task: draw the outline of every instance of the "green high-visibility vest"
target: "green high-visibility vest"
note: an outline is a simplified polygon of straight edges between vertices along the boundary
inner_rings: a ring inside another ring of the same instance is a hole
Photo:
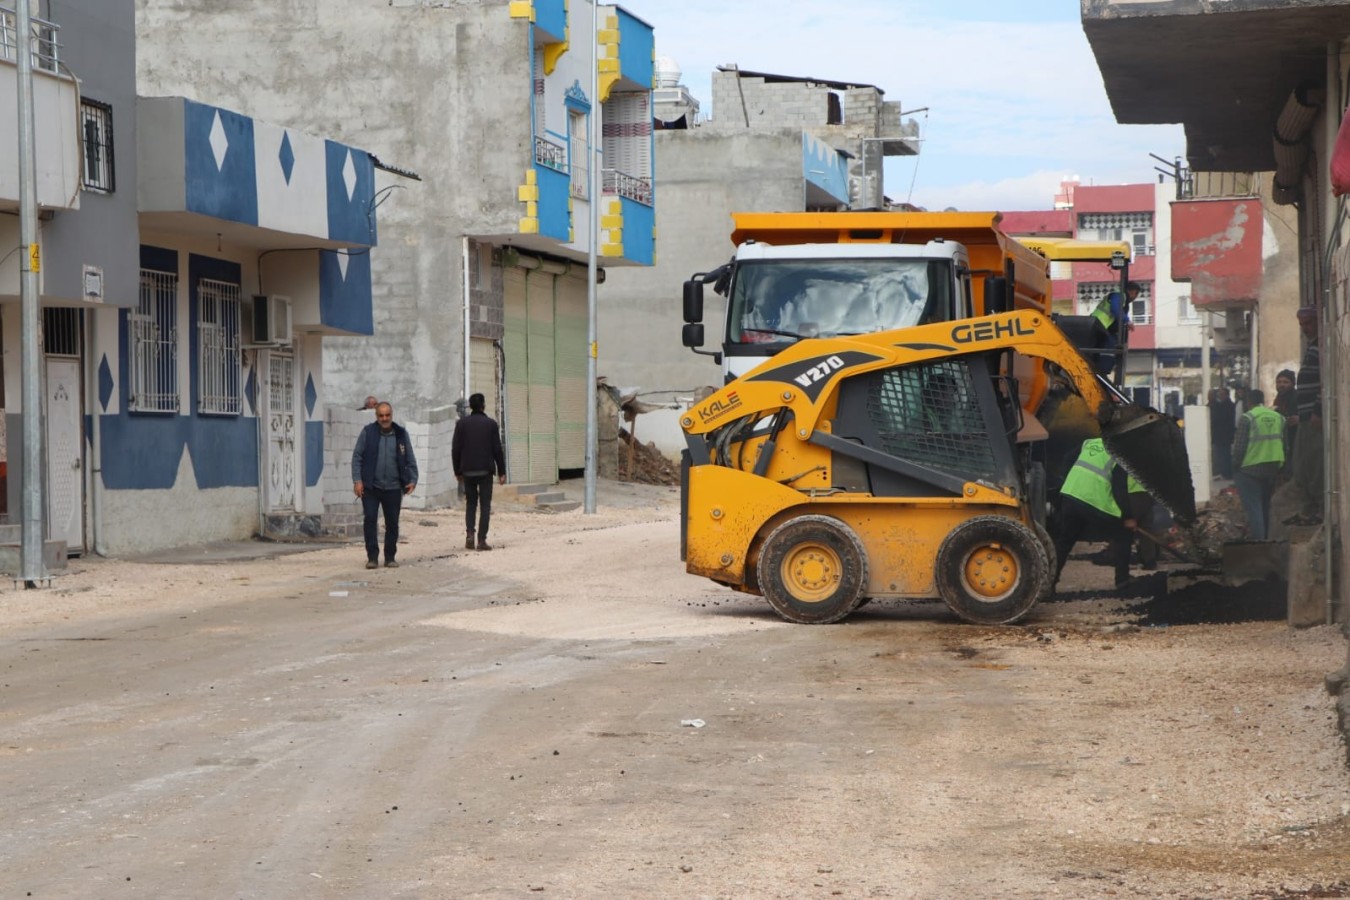
[[[1147,493],[1147,489],[1132,475],[1127,475],[1127,492],[1132,494],[1135,493]]]
[[[1109,331],[1115,323],[1111,310],[1111,295],[1109,294],[1096,305],[1091,314],[1095,318]]]
[[[1084,442],[1079,456],[1064,481],[1061,491],[1112,517],[1120,518],[1121,511],[1112,493],[1111,486],[1111,475],[1116,463],[1107,452],[1101,438],[1092,438]]]
[[[1243,414],[1243,418],[1248,419],[1247,445],[1244,457],[1240,464],[1241,469],[1264,463],[1282,463],[1284,459],[1283,433],[1284,419],[1279,413],[1268,407],[1256,407]]]

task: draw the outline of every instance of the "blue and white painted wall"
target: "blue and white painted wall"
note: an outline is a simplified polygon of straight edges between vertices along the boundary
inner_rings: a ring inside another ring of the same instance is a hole
[[[322,337],[326,335],[369,335],[373,329],[369,251],[376,243],[373,161],[362,151],[182,98],[142,98],[139,103],[140,295],[121,299],[123,309],[92,312],[86,364],[92,368],[87,434],[91,460],[95,535],[101,551],[114,554],[252,535],[266,514],[319,515],[323,512],[324,410]],[[270,318],[254,322],[265,303]]]

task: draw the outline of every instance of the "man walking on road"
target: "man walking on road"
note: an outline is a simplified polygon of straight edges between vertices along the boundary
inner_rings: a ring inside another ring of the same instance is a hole
[[[362,500],[364,519],[364,535],[367,557],[366,569],[377,569],[379,552],[378,535],[378,514],[383,510],[385,526],[384,560],[387,568],[398,566],[396,558],[402,496],[413,492],[418,479],[418,470],[408,431],[393,421],[392,405],[382,401],[376,407],[376,421],[366,426],[358,437],[352,459],[352,473],[355,495]]]
[[[466,549],[491,550],[487,537],[489,527],[494,473],[498,476],[500,485],[506,483],[506,472],[502,443],[498,424],[484,412],[485,398],[482,393],[474,393],[469,398],[470,414],[457,422],[452,439],[452,467],[457,480],[463,484],[466,503]],[[481,502],[481,516],[477,516]]]

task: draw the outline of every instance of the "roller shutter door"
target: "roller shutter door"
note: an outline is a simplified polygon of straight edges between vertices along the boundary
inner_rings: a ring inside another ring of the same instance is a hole
[[[585,465],[587,347],[587,287],[582,268],[582,278],[572,274],[558,276],[556,280],[555,345],[557,399],[557,465],[560,470],[583,469]]]
[[[539,270],[513,268],[504,269],[504,347],[506,358],[506,392],[505,425],[509,474],[513,482],[553,483],[558,481],[555,388],[554,304],[555,275]]]

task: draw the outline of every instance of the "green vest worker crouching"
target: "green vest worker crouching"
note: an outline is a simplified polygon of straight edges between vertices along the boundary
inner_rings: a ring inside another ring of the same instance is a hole
[[[1073,546],[1080,540],[1109,540],[1116,587],[1122,587],[1129,581],[1129,562],[1135,519],[1123,516],[1122,511],[1130,508],[1126,473],[1107,452],[1101,438],[1091,438],[1084,441],[1078,458],[1069,472],[1061,489],[1060,507],[1054,540],[1056,557],[1056,583]]]

